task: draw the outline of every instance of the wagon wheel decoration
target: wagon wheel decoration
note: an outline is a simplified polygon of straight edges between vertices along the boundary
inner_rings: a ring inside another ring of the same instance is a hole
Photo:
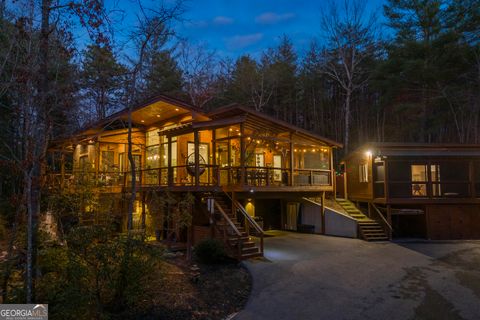
[[[186,169],[189,175],[194,176],[195,176],[195,153],[192,153],[187,157],[186,162]],[[203,174],[206,170],[206,166],[207,166],[205,159],[200,154],[199,156],[199,173],[198,171],[199,176]]]

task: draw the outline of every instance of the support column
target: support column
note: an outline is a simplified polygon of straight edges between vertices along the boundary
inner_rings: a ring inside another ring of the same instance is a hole
[[[144,231],[146,228],[146,195],[144,191],[143,191],[141,196],[142,198],[142,205],[141,222],[141,227]]]
[[[198,187],[200,183],[200,168],[199,163],[200,159],[199,148],[199,134],[198,130],[195,130],[194,133],[194,148],[195,168],[195,186]]]
[[[220,185],[219,176],[219,170],[216,165],[217,156],[216,153],[216,134],[215,130],[217,129],[212,129],[212,169],[210,173],[212,180],[212,181],[216,180],[216,184],[215,182],[214,185]]]
[[[245,139],[244,128],[244,123],[241,123],[240,126],[240,160],[241,166],[240,181],[240,185],[245,185],[245,179],[246,175],[245,164],[246,159],[245,155],[246,151],[245,148],[245,144],[244,137]]]
[[[293,182],[294,178],[293,176],[294,172],[293,167],[294,169],[294,150],[293,139],[293,135],[291,132],[290,137],[290,173],[290,177],[289,186],[293,186]]]
[[[172,158],[172,137],[170,136],[168,136],[168,147],[167,145],[168,153],[168,186],[172,186],[173,184],[173,177]]]
[[[331,183],[333,190],[334,199],[336,199],[336,171],[334,167],[333,160],[333,148],[330,148],[327,146],[327,151],[329,148],[330,157],[330,175]]]
[[[325,234],[325,191],[323,191],[321,195],[321,221],[322,225],[321,232],[323,234]]]

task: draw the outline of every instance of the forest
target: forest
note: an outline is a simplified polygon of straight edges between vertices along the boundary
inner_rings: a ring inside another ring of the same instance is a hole
[[[318,29],[307,49],[295,48],[289,34],[277,34],[280,39],[277,46],[266,48],[256,56],[226,57],[209,48],[208,43],[199,43],[178,33],[178,25],[184,22],[188,7],[184,1],[132,1],[137,9],[135,21],[120,40],[114,19],[101,0],[0,0],[0,234],[3,252],[0,282],[3,301],[34,301],[38,264],[45,263],[38,254],[44,244],[36,225],[42,209],[52,201],[41,182],[47,166],[47,150],[51,142],[64,137],[121,109],[130,108],[160,93],[182,99],[204,110],[211,110],[232,103],[238,103],[342,143],[337,159],[368,141],[480,144],[480,2],[475,0],[387,0],[378,11],[366,11],[365,2],[356,0],[332,1],[318,14]],[[129,263],[145,263],[140,258],[119,266],[117,284],[111,296],[117,298],[116,306],[130,300],[123,295],[128,289],[125,271]],[[80,249],[75,259],[64,258],[64,281],[70,281],[67,271],[82,259],[88,260]],[[38,292],[63,292],[66,296],[68,289],[44,287],[47,283],[37,280]],[[74,232],[67,236],[78,249],[86,241]],[[96,230],[90,230],[86,236],[91,238],[107,236]],[[118,252],[109,241],[102,253]],[[122,260],[133,247],[127,244]],[[15,276],[20,286],[12,287]],[[100,261],[97,268],[106,267]],[[86,35],[79,40],[78,33]],[[70,292],[70,298],[79,294]]]

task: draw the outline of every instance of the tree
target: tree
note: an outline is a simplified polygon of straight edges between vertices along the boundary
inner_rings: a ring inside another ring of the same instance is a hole
[[[263,65],[266,66],[271,73],[274,80],[274,94],[271,100],[272,104],[271,106],[275,114],[280,118],[293,124],[298,124],[299,116],[296,94],[297,58],[292,42],[285,34],[281,39],[280,44],[276,48],[268,50],[263,56]]]
[[[323,14],[321,18],[322,31],[327,43],[327,46],[323,53],[324,62],[323,62],[325,74],[332,78],[342,89],[345,97],[343,106],[344,114],[344,151],[348,154],[350,139],[349,134],[350,132],[351,108],[353,93],[365,86],[369,79],[371,74],[370,70],[365,67],[365,62],[370,59],[374,58],[376,53],[375,30],[376,25],[375,14],[366,19],[365,4],[358,0],[345,0],[341,7],[337,7],[333,2],[329,2],[329,8]]]
[[[149,52],[146,65],[145,86],[141,95],[146,97],[153,96],[161,93],[174,95],[179,93],[181,91],[182,83],[182,71],[180,70],[176,61],[172,56],[171,50],[166,49],[162,50]]]
[[[264,108],[268,103],[273,93],[273,84],[266,69],[249,56],[248,55],[238,58],[231,73],[231,81],[228,90],[228,94],[231,100],[248,105],[252,105],[256,111],[263,111]]]
[[[191,45],[184,41],[180,44],[178,61],[183,73],[183,87],[193,105],[203,108],[219,94],[219,79],[216,68],[218,60],[214,52],[208,51],[206,47],[202,45]]]
[[[473,49],[471,40],[480,28],[474,26],[479,20],[480,12],[478,3],[467,1],[446,2],[438,0],[420,1],[390,1],[383,7],[389,24],[395,32],[395,41],[388,46],[389,59],[385,63],[382,72],[387,83],[395,83],[394,87],[387,88],[385,92],[398,99],[392,104],[404,108],[410,115],[415,114],[413,121],[418,129],[412,139],[428,142],[450,140],[461,142],[474,139],[471,133],[477,131],[479,121],[470,115],[478,113],[478,104],[472,102],[470,83],[466,78],[472,79]]]
[[[90,44],[87,48],[84,53],[83,65],[81,75],[81,87],[83,92],[84,104],[89,108],[94,107],[96,114],[95,120],[102,120],[118,108],[121,101],[123,93],[122,91],[126,68],[118,62],[109,45]]]

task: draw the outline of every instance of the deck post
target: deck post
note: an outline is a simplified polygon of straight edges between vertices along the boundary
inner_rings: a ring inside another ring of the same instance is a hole
[[[213,184],[219,186],[220,185],[219,176],[219,168],[217,168],[216,163],[216,157],[217,159],[216,152],[216,133],[215,129],[212,129],[212,164],[213,166],[211,167],[212,171],[210,173],[212,177],[212,181],[214,179],[218,180]]]
[[[142,205],[141,222],[141,227],[144,231],[146,227],[146,195],[144,190],[142,193]]]
[[[369,202],[367,202],[368,210],[368,217],[371,218],[372,216],[371,211],[372,213],[371,203]]]
[[[333,148],[331,148],[329,154],[330,152],[330,175],[331,183],[333,190],[333,196],[335,200],[336,198],[337,191],[336,178],[336,173],[334,169],[333,154]]]
[[[322,222],[321,233],[324,234],[325,234],[325,191],[322,191],[321,196],[321,224]]]
[[[200,183],[200,168],[199,163],[200,159],[199,148],[199,132],[200,131],[196,130],[194,132],[194,148],[195,168],[195,186],[198,187]],[[209,160],[207,159],[206,159],[204,160]]]
[[[172,158],[172,137],[170,136],[168,136],[168,147],[167,145],[168,151],[168,186],[170,186],[170,188],[173,184],[173,177]]]
[[[387,221],[390,225],[391,227],[392,225],[392,218],[391,209],[391,205],[387,205]],[[392,238],[392,230],[389,229],[388,232],[388,236],[391,241]]]
[[[294,185],[293,181],[294,179],[293,175],[294,167],[294,152],[293,137],[293,133],[290,133],[290,171],[290,177],[289,186],[293,186]]]
[[[245,150],[244,123],[240,123],[240,160],[241,166],[240,181],[240,185],[245,185],[246,170],[245,167],[245,154],[246,150]]]

